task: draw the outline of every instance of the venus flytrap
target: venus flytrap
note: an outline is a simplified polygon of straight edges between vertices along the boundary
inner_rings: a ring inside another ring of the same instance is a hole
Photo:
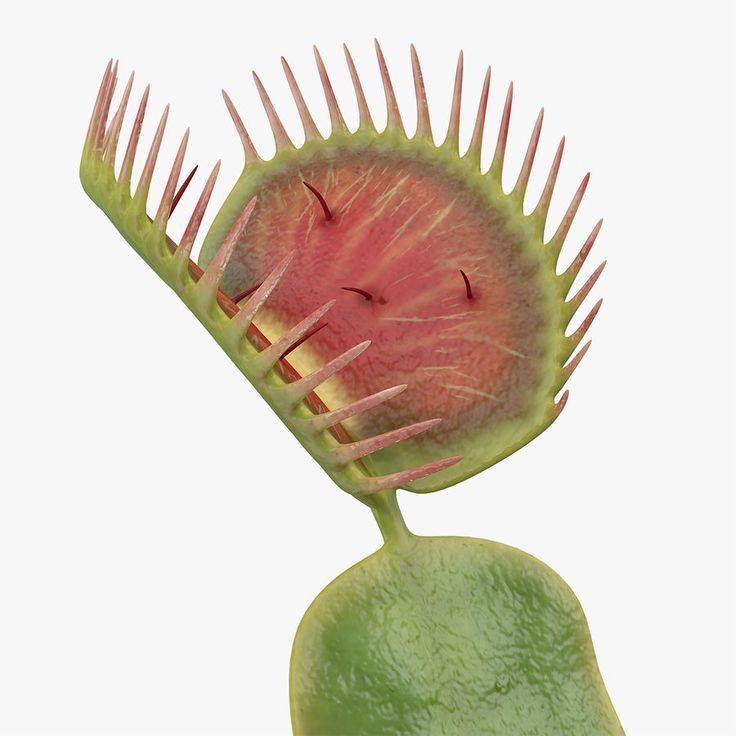
[[[277,154],[267,162],[260,157],[230,96],[222,94],[244,148],[245,167],[204,240],[198,266],[190,257],[219,172],[219,162],[208,176],[179,244],[167,235],[168,220],[197,169],[180,184],[189,135],[185,132],[153,218],[147,213],[150,187],[169,113],[164,110],[134,193],[129,184],[148,101],[148,87],[142,96],[119,173],[115,173],[116,151],[133,81],[131,76],[111,117],[118,65],[108,64],[94,108],[79,171],[84,188],[136,251],[177,294],[335,483],[372,509],[385,540],[383,548],[336,579],[313,603],[297,631],[291,666],[291,715],[296,734],[621,734],[621,729],[600,677],[584,617],[572,592],[552,570],[516,549],[478,539],[417,537],[407,529],[396,502],[396,488],[418,493],[439,491],[501,460],[537,436],[559,416],[569,393],[557,397],[591,343],[576,352],[600,307],[598,302],[572,334],[565,330],[601,274],[603,263],[573,297],[569,292],[598,234],[599,222],[573,262],[560,275],[556,273],[561,250],[588,183],[587,174],[551,240],[544,242],[544,229],[564,147],[561,141],[538,204],[525,215],[524,201],[544,118],[539,113],[516,185],[506,194],[502,180],[514,88],[508,89],[489,171],[480,167],[491,75],[486,71],[469,148],[461,155],[459,142],[464,57],[458,59],[447,135],[435,144],[418,55],[410,48],[418,119],[414,136],[407,135],[381,47],[375,44],[388,115],[385,131],[376,131],[354,60],[344,48],[359,115],[358,130],[349,131],[320,54],[314,51],[332,128],[327,138],[319,132],[288,62],[281,61],[304,130],[304,145],[295,147],[257,74],[253,78],[275,140]]]

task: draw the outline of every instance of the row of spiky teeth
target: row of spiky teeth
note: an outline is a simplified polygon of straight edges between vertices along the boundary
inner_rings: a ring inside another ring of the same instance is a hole
[[[183,164],[189,133],[187,129],[179,147],[154,218],[148,222],[150,243],[138,244],[142,255],[177,292],[227,351],[245,374],[269,399],[298,437],[311,449],[334,476],[347,466],[372,453],[414,436],[437,425],[442,419],[429,419],[362,440],[344,442],[324,451],[315,440],[345,420],[367,411],[392,398],[405,389],[406,385],[394,386],[335,410],[315,414],[306,420],[298,416],[295,409],[325,381],[361,355],[370,345],[369,341],[361,342],[307,376],[279,384],[265,380],[283,361],[282,356],[302,340],[334,304],[334,299],[314,311],[273,343],[258,351],[248,338],[254,328],[253,320],[283,276],[293,258],[293,252],[277,265],[247,300],[237,306],[220,288],[220,282],[235,247],[244,232],[256,202],[255,197],[246,204],[207,268],[204,272],[189,258],[219,173],[219,161],[205,183],[178,246],[167,237],[166,230]],[[110,63],[105,71],[85,143],[84,160],[101,162],[108,166],[113,178],[118,142],[134,76],[129,79],[117,110],[108,126],[107,121],[117,79],[117,64]],[[135,118],[121,168],[112,194],[123,209],[131,204],[136,212],[145,214],[150,186],[168,118],[167,106],[157,127],[135,194],[130,198],[130,180],[149,95],[147,86]],[[384,476],[373,477],[364,472],[355,481],[342,479],[341,485],[358,494],[369,494],[403,485],[449,467],[463,458],[454,456]]]

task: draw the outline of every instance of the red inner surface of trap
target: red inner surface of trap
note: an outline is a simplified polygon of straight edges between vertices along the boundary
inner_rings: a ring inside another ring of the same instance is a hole
[[[339,161],[320,161],[273,176],[257,189],[258,203],[225,274],[222,287],[233,296],[261,282],[283,257],[296,250],[293,262],[264,307],[283,332],[330,299],[338,301],[322,320],[328,324],[289,356],[296,364],[305,359],[312,370],[365,339],[372,340],[371,348],[317,391],[330,408],[404,382],[409,390],[346,424],[356,440],[425,419],[440,417],[446,420],[424,436],[408,441],[431,443],[448,453],[453,443],[467,436],[467,423],[492,421],[494,416],[510,417],[523,413],[537,376],[545,318],[534,292],[539,264],[523,256],[521,242],[502,213],[490,207],[488,199],[462,179],[449,177],[446,169],[409,158],[400,162],[371,153],[369,161],[366,155],[341,156]],[[328,220],[316,194],[304,185],[306,181],[323,196],[333,218]],[[264,328],[270,339],[275,339],[273,320],[266,320]],[[465,273],[473,294],[470,299],[461,270]]]

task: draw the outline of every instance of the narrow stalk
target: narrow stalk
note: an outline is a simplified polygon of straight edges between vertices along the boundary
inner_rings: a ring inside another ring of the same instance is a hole
[[[406,524],[398,504],[395,490],[386,490],[366,497],[362,500],[371,508],[386,545],[402,545],[409,541],[412,535]]]

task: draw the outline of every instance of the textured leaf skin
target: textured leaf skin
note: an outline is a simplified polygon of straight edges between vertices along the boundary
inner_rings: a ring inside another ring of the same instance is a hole
[[[290,679],[292,718],[295,736],[426,736],[433,733],[448,736],[620,736],[623,732],[601,679],[583,611],[571,590],[557,574],[536,559],[512,547],[474,538],[411,536],[403,545],[388,545],[342,574],[317,597],[301,621],[293,648]]]

